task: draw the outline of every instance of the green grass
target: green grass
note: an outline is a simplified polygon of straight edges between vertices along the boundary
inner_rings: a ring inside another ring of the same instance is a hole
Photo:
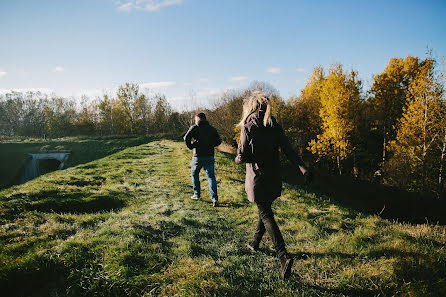
[[[266,234],[259,253],[254,254],[245,247],[252,235],[256,224],[256,207],[248,202],[244,193],[244,168],[233,163],[233,156],[222,153],[216,153],[216,170],[222,207],[212,208],[206,182],[202,183],[203,190],[202,201],[189,200],[192,193],[190,182],[190,153],[181,142],[161,140],[129,148],[101,159],[64,170],[50,173],[22,185],[0,191],[0,292],[7,292],[6,296],[363,296],[446,296],[446,229],[440,226],[401,224],[362,214],[336,204],[328,197],[316,195],[304,187],[285,185],[282,197],[273,204],[276,218],[283,233],[289,251],[296,259],[291,278],[286,281],[280,280],[278,259],[274,255],[271,241]]]

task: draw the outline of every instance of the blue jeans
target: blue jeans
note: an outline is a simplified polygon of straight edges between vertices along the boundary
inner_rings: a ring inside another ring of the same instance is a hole
[[[202,167],[205,170],[207,177],[209,185],[210,195],[213,201],[218,201],[217,186],[217,182],[215,177],[214,166],[215,161],[213,156],[205,156],[201,157],[192,157],[191,168],[191,174],[193,186],[194,194],[199,198],[201,194],[200,184],[199,173]]]

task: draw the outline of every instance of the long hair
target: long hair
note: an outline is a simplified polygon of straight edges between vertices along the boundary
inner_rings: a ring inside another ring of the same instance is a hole
[[[265,113],[263,120],[263,124],[265,127],[269,125],[272,126],[271,113],[271,103],[269,98],[261,91],[253,91],[251,95],[245,101],[243,105],[243,109],[242,118],[238,125],[238,126],[243,127],[246,123],[249,116],[259,111],[264,111]]]

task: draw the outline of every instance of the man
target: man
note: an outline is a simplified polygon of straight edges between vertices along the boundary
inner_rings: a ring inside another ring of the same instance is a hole
[[[221,144],[221,139],[216,129],[209,124],[204,113],[199,113],[195,115],[195,125],[191,126],[185,135],[184,139],[188,148],[193,150],[193,155],[191,165],[191,172],[194,194],[190,199],[199,200],[201,197],[201,193],[199,175],[201,168],[204,168],[208,180],[210,193],[214,207],[216,207],[218,202],[217,185],[214,169],[214,147],[215,147]]]

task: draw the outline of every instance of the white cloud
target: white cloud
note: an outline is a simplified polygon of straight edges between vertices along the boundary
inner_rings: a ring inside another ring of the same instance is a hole
[[[117,9],[121,11],[131,11],[133,7],[133,3],[131,2],[127,2],[129,3],[125,3],[119,6]]]
[[[231,81],[243,81],[248,79],[248,77],[244,76],[235,76],[237,77],[232,77],[228,80]]]
[[[296,72],[301,72],[299,73],[305,72],[305,69],[303,68],[296,68]]]
[[[202,82],[209,82],[209,79],[207,78],[200,78],[199,81]]]
[[[166,89],[175,85],[177,84],[175,82],[167,81],[165,82],[148,82],[140,84],[139,85],[140,89],[158,90],[162,89]]]
[[[276,67],[271,67],[267,69],[266,72],[274,74],[279,74],[281,71],[281,69]]]
[[[53,72],[64,72],[65,71],[64,67],[60,66],[57,66],[53,68]]]
[[[9,89],[0,89],[0,95],[3,95],[14,92],[20,93],[24,93],[31,92],[35,93],[39,92],[45,94],[50,94],[54,93],[54,91],[53,89],[45,88],[13,88]]]
[[[141,10],[149,11],[151,12],[160,10],[161,8],[175,5],[179,5],[184,1],[182,0],[129,0],[125,1],[120,1],[116,3],[119,5],[117,9],[120,11],[124,11]]]
[[[7,75],[7,72],[3,71],[0,71],[0,78],[2,78]]]

